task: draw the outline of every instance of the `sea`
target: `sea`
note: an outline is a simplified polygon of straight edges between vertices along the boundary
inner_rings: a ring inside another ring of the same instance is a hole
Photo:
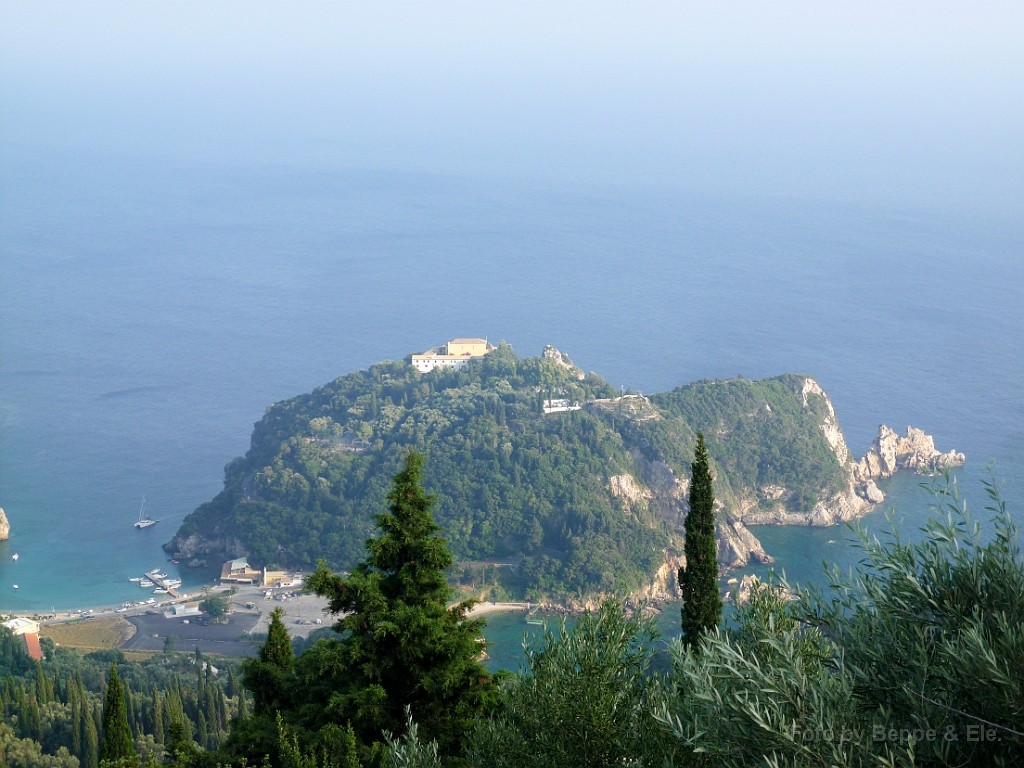
[[[57,28],[33,8],[7,8],[0,138],[0,501],[12,530],[0,547],[0,612],[114,607],[145,594],[129,579],[157,567],[183,578],[185,592],[211,582],[219,570],[174,566],[162,549],[186,515],[221,489],[224,465],[247,450],[252,427],[268,406],[356,370],[467,335],[507,341],[524,357],[552,344],[614,385],[652,394],[700,379],[808,374],[829,393],[852,453],[864,454],[882,422],[902,432],[911,424],[968,459],[953,475],[983,521],[989,461],[1018,520],[1024,493],[1024,222],[1021,214],[1018,46],[974,32],[1014,28],[991,20],[966,29],[943,17],[948,40],[986,52],[954,75],[888,40],[873,50],[893,67],[861,68],[857,45],[824,53],[805,39],[792,50],[770,36],[735,38],[728,18],[718,27],[723,49],[677,49],[669,34],[659,36],[647,70],[642,48],[563,47],[518,17],[508,34],[534,40],[539,55],[517,81],[512,49],[487,50],[500,25],[473,39],[432,20],[437,47],[409,21],[402,34],[436,56],[358,71],[382,86],[378,92],[314,79],[287,90],[322,63],[351,74],[360,64],[330,65],[335,43],[310,17],[288,63],[272,77],[231,67],[263,55],[259,46],[215,54],[220,36],[275,35],[270,6],[238,27],[195,16],[207,37],[192,38],[189,19],[166,24],[109,5]],[[822,580],[823,563],[849,568],[860,559],[848,527],[756,529],[777,571],[802,584]],[[881,482],[887,501],[861,522],[883,532],[889,514],[907,537],[921,535],[929,499],[911,474]],[[503,666],[515,666],[524,621],[513,616],[490,618]],[[505,87],[463,65],[462,54],[486,60]],[[813,74],[820,57],[839,80],[820,90]],[[975,122],[946,117],[951,99],[970,112]],[[157,525],[135,530],[142,500]],[[401,47],[379,18],[385,53]],[[350,57],[377,61],[368,43]],[[722,64],[726,49],[747,55]],[[697,104],[700,116],[671,110]],[[127,32],[106,32],[104,17]]]

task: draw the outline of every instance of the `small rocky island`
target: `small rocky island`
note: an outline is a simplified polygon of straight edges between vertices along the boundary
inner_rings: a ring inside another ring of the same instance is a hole
[[[253,565],[310,568],[322,557],[335,569],[350,567],[361,555],[375,515],[385,508],[390,479],[409,449],[427,453],[424,484],[436,497],[435,514],[460,565],[455,576],[470,589],[484,583],[506,595],[585,605],[610,592],[654,599],[672,596],[682,558],[690,463],[697,431],[705,433],[715,475],[719,561],[725,569],[773,560],[747,526],[764,524],[826,526],[854,519],[884,500],[876,482],[902,469],[925,471],[963,464],[963,453],[937,451],[932,438],[911,427],[903,437],[883,425],[873,445],[859,461],[851,456],[830,398],[812,377],[789,374],[759,381],[742,379],[698,381],[658,395],[616,391],[596,373],[583,373],[564,352],[547,346],[540,356],[519,358],[508,344],[493,345],[482,339],[459,339],[403,361],[387,361],[342,377],[311,392],[270,406],[255,427],[249,452],[225,466],[225,490],[191,514],[165,548],[178,559],[247,557]]]
[[[0,540],[8,540],[10,533],[10,524],[2,508],[0,508]]]

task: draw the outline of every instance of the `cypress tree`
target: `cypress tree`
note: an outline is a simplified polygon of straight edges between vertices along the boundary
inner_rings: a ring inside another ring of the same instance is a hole
[[[84,752],[82,764],[83,768],[97,768],[99,757],[98,747],[99,739],[94,717],[86,711],[83,711],[84,735]],[[87,705],[83,710],[88,710]]]
[[[162,746],[164,743],[164,724],[163,719],[162,704],[159,693],[155,684],[152,689],[153,709],[153,734],[155,743]]]
[[[46,705],[49,701],[47,680],[44,673],[40,661],[35,661],[36,671],[36,700],[39,705]]]
[[[206,750],[209,746],[209,734],[207,724],[207,720],[202,711],[201,710],[198,714],[197,743]]]
[[[83,751],[84,725],[82,717],[82,710],[81,701],[78,695],[77,687],[69,682],[68,689],[68,696],[70,700],[71,708],[71,719],[72,753],[81,760],[83,757]]]
[[[102,761],[115,761],[137,757],[137,755],[129,726],[123,688],[117,672],[116,665],[112,663],[109,676],[103,711],[103,734],[102,751],[100,757]]]
[[[678,577],[683,603],[681,611],[683,639],[690,648],[698,649],[701,635],[715,628],[721,620],[722,603],[718,587],[718,569],[715,533],[713,484],[705,438],[702,433],[698,432],[694,459],[691,465],[691,483],[689,495],[689,510],[685,523],[685,547],[686,565],[679,569]]]

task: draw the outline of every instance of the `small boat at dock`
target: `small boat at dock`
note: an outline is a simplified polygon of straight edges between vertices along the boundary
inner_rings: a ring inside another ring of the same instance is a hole
[[[133,577],[128,580],[131,582],[140,582],[143,580],[142,577]]]
[[[148,579],[145,579],[140,582],[140,586],[143,588],[147,588],[152,587],[154,586],[154,582],[153,582]]]

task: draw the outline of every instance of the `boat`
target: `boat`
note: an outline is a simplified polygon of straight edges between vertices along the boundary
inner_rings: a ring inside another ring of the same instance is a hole
[[[140,582],[143,580],[142,577],[133,577],[128,580],[131,582]]]
[[[160,579],[162,580],[167,578],[168,574],[164,573],[159,573],[155,572],[150,575],[150,578]]]
[[[171,579],[173,580],[168,580],[164,582],[164,586],[170,588],[176,588],[180,587],[182,583],[180,579]]]
[[[19,589],[19,586],[16,584],[14,584],[13,587],[15,590]]]
[[[140,582],[140,587],[145,588],[153,587],[155,583],[148,579],[145,579]]]
[[[526,623],[530,625],[536,625],[541,626],[545,623],[542,619],[538,618],[527,618]]]
[[[18,553],[14,553],[12,556],[12,560],[15,561],[17,561],[18,560],[20,556]]]
[[[159,521],[148,517],[144,517],[145,507],[145,497],[143,497],[142,505],[140,509],[139,520],[134,525],[135,528],[140,529],[146,528],[155,524]]]
[[[154,594],[168,594],[168,590],[163,588],[158,588],[154,589]]]

